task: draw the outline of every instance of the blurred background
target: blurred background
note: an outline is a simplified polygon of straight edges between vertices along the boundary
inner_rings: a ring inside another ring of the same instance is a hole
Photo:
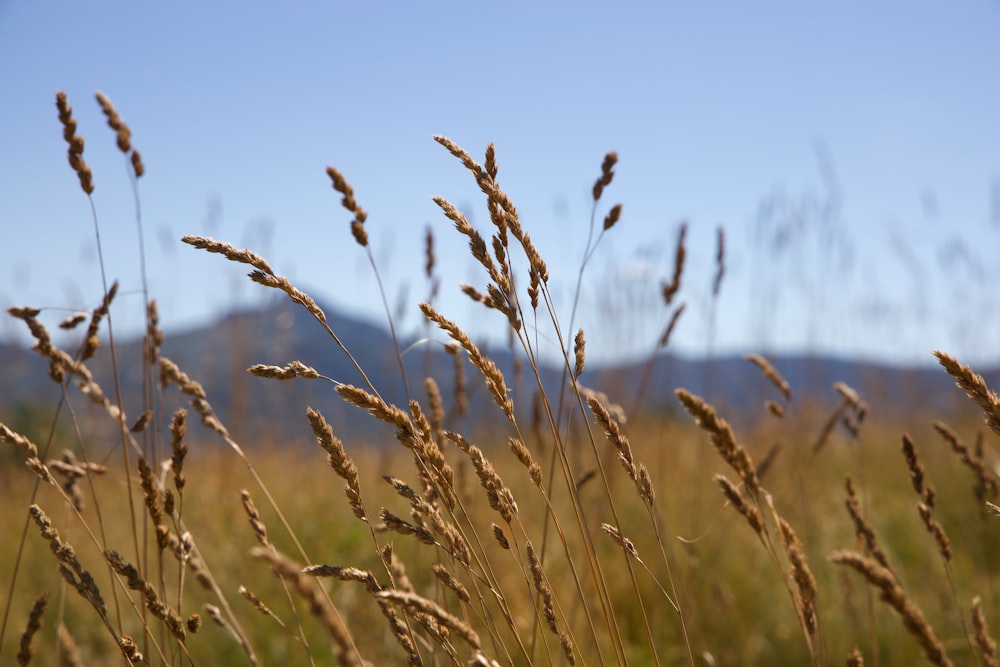
[[[86,143],[107,272],[123,285],[116,327],[137,335],[143,328],[136,219],[126,168],[93,96],[100,89],[113,100],[145,161],[146,174],[139,182],[149,286],[168,334],[201,326],[233,311],[259,307],[275,296],[245,279],[243,268],[179,243],[181,234],[208,235],[251,248],[325,305],[377,323],[386,321],[366,255],[351,239],[348,215],[324,172],[327,164],[341,169],[369,216],[366,227],[397,323],[405,335],[422,330],[418,304],[431,290],[423,271],[425,234],[434,231],[440,309],[480,339],[502,330],[501,320],[459,292],[460,282],[485,288],[482,272],[430,197],[441,195],[461,208],[485,235],[491,233],[485,202],[470,174],[431,137],[446,134],[481,161],[487,143],[496,143],[500,180],[549,266],[556,309],[566,324],[591,224],[591,188],[607,150],[619,153],[616,176],[597,209],[597,225],[614,202],[624,204],[622,220],[602,238],[584,274],[577,325],[587,329],[589,359],[614,363],[648,356],[670,316],[659,291],[672,272],[678,229],[687,222],[687,264],[678,301],[688,305],[669,348],[686,356],[733,352],[810,353],[902,364],[932,365],[931,349],[945,349],[969,364],[1000,362],[1000,86],[1000,2],[967,2],[622,4],[594,3],[217,3],[189,7],[118,3],[0,2],[0,87],[4,98],[0,139],[0,222],[3,226],[0,304],[51,307],[53,319],[100,302],[101,286],[90,206],[69,166],[54,103],[56,90],[66,91]],[[717,233],[726,230],[726,273],[717,299],[712,299]],[[27,341],[21,322],[0,319],[0,341]]]

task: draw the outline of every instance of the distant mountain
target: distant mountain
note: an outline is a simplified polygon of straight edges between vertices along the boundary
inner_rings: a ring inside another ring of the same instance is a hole
[[[244,369],[255,363],[282,365],[297,359],[338,382],[367,386],[358,369],[305,309],[283,299],[262,309],[228,314],[211,325],[167,336],[162,352],[205,387],[210,401],[233,433],[244,443],[260,439],[299,439],[309,436],[303,415],[307,404],[321,410],[341,435],[391,438],[393,432],[342,401],[328,382],[315,380],[276,381],[250,377]],[[587,368],[580,380],[587,386],[603,391],[633,415],[636,410],[679,411],[673,392],[677,386],[712,399],[732,420],[759,414],[763,400],[779,398],[776,391],[753,365],[737,355],[692,360],[665,353],[647,362]],[[791,386],[797,403],[808,396],[834,406],[833,382],[842,381],[859,391],[875,413],[897,415],[918,410],[948,410],[967,401],[942,369],[934,368],[906,368],[818,356],[778,355],[769,359]],[[331,326],[384,398],[405,408],[406,395],[392,341],[386,329],[323,306]],[[22,414],[26,406],[54,406],[61,392],[47,376],[47,365],[35,352],[17,345],[0,344],[0,421]],[[421,345],[406,353],[405,371],[413,396],[427,405],[423,380],[428,374],[436,378],[448,409],[452,405],[454,361],[439,345]],[[117,355],[128,414],[138,414],[142,357],[140,339],[119,343]],[[515,372],[515,359],[507,349],[484,350],[504,373],[518,407],[529,416],[535,384],[527,369]],[[472,413],[466,425],[488,426],[497,413],[477,372],[467,361],[464,370],[469,389]],[[109,351],[103,346],[91,366],[107,394],[111,392]],[[550,397],[557,395],[562,369],[546,366],[539,373]],[[1000,386],[1000,369],[977,369],[993,387]]]

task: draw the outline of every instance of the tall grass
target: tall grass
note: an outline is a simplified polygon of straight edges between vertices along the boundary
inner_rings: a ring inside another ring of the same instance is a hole
[[[418,306],[438,342],[456,359],[455,378],[408,377],[384,292],[383,299],[407,402],[393,405],[394,388],[377,386],[319,304],[255,252],[202,236],[183,236],[186,245],[244,266],[253,282],[280,292],[307,311],[359,373],[360,387],[321,374],[304,359],[249,367],[250,381],[321,382],[382,427],[391,444],[341,441],[337,426],[310,405],[286,417],[316,442],[308,452],[236,438],[195,375],[164,356],[156,306],[142,285],[147,318],[141,389],[121,385],[112,326],[117,287],[102,276],[105,297],[93,311],[62,322],[67,330],[88,323],[76,352],[55,344],[37,307],[12,308],[8,314],[23,321],[62,396],[46,436],[37,442],[1,423],[0,438],[17,450],[28,470],[4,473],[5,525],[0,570],[7,578],[0,658],[52,664],[103,664],[116,656],[130,664],[566,664],[905,664],[922,657],[934,664],[998,664],[988,619],[997,613],[995,550],[1000,544],[995,516],[998,481],[981,436],[970,446],[957,433],[977,431],[967,419],[957,431],[943,422],[875,423],[862,396],[838,383],[833,408],[794,400],[794,390],[762,356],[747,357],[773,386],[771,397],[746,396],[763,407],[757,425],[740,435],[707,399],[677,388],[676,398],[691,420],[638,411],[656,356],[621,402],[587,388],[587,325],[575,322],[582,277],[602,238],[622,222],[623,206],[605,204],[618,157],[608,152],[593,185],[590,230],[569,319],[563,323],[551,298],[549,269],[499,182],[496,150],[487,146],[483,165],[446,137],[434,137],[478,183],[491,221],[486,236],[443,196],[433,198],[483,271],[480,286],[461,286],[510,337],[527,379],[519,391],[458,323],[433,305],[433,235],[425,247],[430,299]],[[945,370],[974,401],[994,437],[1000,434],[1000,400],[977,374],[945,353],[935,352]],[[98,249],[100,229],[81,137],[64,93],[56,99],[71,164],[91,207]],[[144,170],[129,129],[106,96],[97,95],[129,170],[141,240],[139,182]],[[326,171],[382,289],[363,210],[344,175],[332,166]],[[686,248],[682,228],[672,277],[662,285],[666,324],[656,349],[666,347],[685,307],[672,302],[681,286]],[[501,427],[476,428],[463,417],[471,384],[485,388]],[[543,384],[541,340],[558,340],[563,370],[559,386]],[[85,415],[93,405],[113,429],[115,458],[102,456]],[[89,367],[100,347],[112,355],[113,387],[101,387]],[[724,275],[723,234],[719,230],[714,296]],[[455,387],[455,396],[443,398],[438,382]]]

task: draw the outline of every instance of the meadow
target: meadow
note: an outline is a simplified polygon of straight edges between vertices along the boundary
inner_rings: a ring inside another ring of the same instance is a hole
[[[217,413],[194,368],[182,368],[164,355],[154,295],[144,292],[147,322],[141,383],[98,384],[89,365],[102,356],[118,369],[113,325],[117,284],[105,280],[103,301],[60,323],[31,305],[10,309],[35,339],[39,370],[60,386],[62,399],[30,423],[0,424],[0,493],[4,515],[0,556],[4,609],[0,651],[2,664],[311,665],[524,665],[999,664],[990,628],[1000,610],[998,477],[993,465],[1000,428],[1000,399],[977,373],[945,352],[933,352],[968,400],[967,409],[953,414],[880,416],[856,390],[839,382],[826,397],[800,397],[763,356],[749,355],[770,393],[745,397],[759,415],[734,429],[722,408],[678,386],[672,406],[627,413],[617,398],[587,388],[587,324],[557,317],[548,286],[558,280],[579,286],[579,276],[553,276],[500,183],[496,151],[488,145],[482,163],[446,137],[434,138],[477,183],[491,224],[485,233],[444,197],[434,200],[482,270],[480,286],[461,287],[513,341],[529,391],[511,392],[512,381],[432,299],[418,306],[455,362],[451,377],[407,377],[398,342],[395,351],[408,400],[394,405],[364,371],[374,360],[355,357],[318,304],[256,253],[213,238],[184,236],[187,247],[243,265],[253,283],[279,292],[309,313],[328,336],[331,353],[345,355],[365,381],[355,385],[320,374],[305,359],[248,367],[245,382],[323,382],[345,402],[382,426],[378,442],[340,440],[338,426],[310,405],[284,417],[313,441],[308,450],[255,441]],[[625,221],[621,204],[608,204],[618,156],[609,152],[595,167],[587,258]],[[346,228],[380,280],[366,228],[367,215],[339,168],[326,171],[345,214]],[[70,162],[86,198],[95,187],[69,101],[59,92],[56,106]],[[652,354],[667,348],[684,311],[675,298],[685,278],[684,233],[677,241],[674,273],[660,286],[668,322]],[[109,98],[96,95],[128,167],[138,209],[143,160]],[[563,372],[559,386],[541,384],[539,338],[561,341]],[[467,392],[474,384],[490,396],[490,428],[469,426]],[[79,347],[62,350],[49,332],[54,325],[79,333]],[[724,235],[719,231],[715,293],[725,277]],[[435,258],[429,237],[421,280],[433,281]]]

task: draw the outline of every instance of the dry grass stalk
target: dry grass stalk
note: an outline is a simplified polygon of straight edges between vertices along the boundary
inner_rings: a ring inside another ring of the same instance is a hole
[[[543,486],[542,471],[540,466],[534,459],[525,445],[519,438],[509,437],[508,442],[511,450],[522,465],[528,469],[529,475],[534,485],[541,490]]]
[[[583,373],[585,366],[585,355],[586,341],[582,327],[577,333],[574,340],[574,354],[575,360],[574,377],[579,378]]]
[[[501,527],[492,522],[491,527],[494,537],[498,543],[502,548],[506,550],[510,550],[510,546],[508,541]]]
[[[629,441],[617,422],[596,395],[587,395],[586,399],[587,403],[598,422],[604,430],[608,440],[616,449],[618,453],[618,460],[629,477],[635,484],[641,498],[651,509],[654,505],[655,495],[653,490],[651,480],[644,466],[635,463]]]
[[[302,568],[302,573],[316,577],[332,577],[342,581],[352,581],[364,584],[369,591],[374,593],[382,590],[375,577],[371,571],[353,567],[346,567],[331,565],[321,564],[319,565],[312,565]]]
[[[202,620],[201,616],[197,613],[192,613],[186,621],[186,626],[188,630],[191,634],[195,634],[201,629],[202,625]]]
[[[436,259],[434,249],[434,238],[432,229],[428,225],[425,235],[425,274],[428,279],[433,279],[433,270],[435,266]],[[436,295],[437,289],[437,284],[435,280],[432,290],[431,298]]]
[[[676,389],[675,394],[688,412],[695,418],[698,425],[710,435],[713,444],[724,460],[738,473],[751,496],[756,497],[760,489],[760,485],[753,462],[745,448],[737,442],[730,426],[725,420],[717,416],[714,409],[701,398],[690,393],[683,389]]]
[[[826,445],[835,427],[842,419],[851,406],[847,400],[842,399],[830,416],[823,425],[811,449],[813,455],[818,454],[821,449]]]
[[[109,127],[116,132],[116,144],[121,152],[129,156],[136,179],[144,175],[144,167],[139,153],[131,144],[131,131],[128,125],[123,122],[111,101],[103,92],[97,91],[95,95],[98,103],[107,119]]]
[[[414,489],[400,479],[385,474],[382,478],[402,497],[409,501],[411,508],[411,515],[420,526],[426,527],[431,526],[439,535],[445,531],[445,523],[438,509],[429,502]]]
[[[379,397],[355,386],[346,384],[337,386],[336,392],[345,400],[355,406],[366,410],[374,417],[396,427],[396,437],[399,442],[409,449],[413,449],[415,443],[419,437],[410,419],[404,411],[397,407],[389,404]]]
[[[479,448],[467,441],[460,433],[446,432],[445,436],[469,456],[475,468],[482,487],[486,492],[491,508],[498,512],[506,523],[510,524],[518,512],[517,505],[510,490],[504,484],[492,465]]]
[[[454,412],[457,417],[463,417],[468,414],[468,400],[467,387],[464,369],[464,362],[463,357],[460,353],[462,348],[458,343],[451,341],[445,345],[445,351],[453,357],[453,390]]]
[[[662,348],[667,347],[673,332],[686,308],[686,303],[681,303],[674,311],[657,344],[657,347]]]
[[[975,596],[972,601],[971,613],[974,629],[974,637],[983,663],[983,667],[998,667],[997,654],[997,642],[990,636],[988,625],[982,607],[982,602],[980,596]]]
[[[186,532],[180,537],[170,531],[165,538],[167,547],[181,565],[189,569],[197,582],[204,590],[211,592],[218,592],[217,588],[201,558],[196,554],[192,537],[190,533]]]
[[[764,523],[757,507],[747,502],[738,488],[727,478],[723,475],[719,474],[713,478],[720,487],[723,493],[727,499],[740,514],[746,519],[750,526],[758,536],[762,539],[764,538]]]
[[[464,214],[459,211],[456,207],[443,197],[433,197],[432,200],[437,204],[448,219],[452,221],[457,231],[468,238],[469,246],[472,255],[486,270],[491,280],[498,285],[502,284],[504,280],[492,257],[489,253],[487,245],[480,233],[473,227]]]
[[[799,610],[806,629],[809,635],[815,635],[817,627],[816,595],[817,597],[816,581],[808,565],[803,548],[796,533],[789,523],[783,518],[779,518],[778,523],[783,545],[792,570],[792,577],[796,587]]]
[[[933,515],[933,509],[924,503],[918,503],[918,510],[922,520],[927,530],[934,538],[938,546],[939,553],[945,561],[950,561],[952,554],[950,542],[942,526]]]
[[[929,508],[933,508],[936,495],[934,487],[929,483],[925,482],[925,471],[920,461],[912,439],[907,434],[903,434],[902,439],[902,449],[910,474],[912,484],[915,491],[922,500]]]
[[[575,665],[575,655],[573,649],[573,644],[568,634],[560,630],[558,626],[555,608],[555,595],[544,575],[540,561],[530,540],[526,545],[526,550],[535,588],[542,602],[544,618],[549,629],[559,640],[565,656],[570,665]]]
[[[434,440],[438,445],[442,445],[444,441],[443,432],[443,427],[446,414],[440,389],[436,381],[433,377],[428,376],[425,380],[424,384],[430,410],[430,414],[429,419],[432,433]]]
[[[416,466],[424,482],[424,492],[430,502],[435,502],[439,497],[449,509],[454,509],[457,501],[454,489],[454,471],[444,458],[443,451],[435,435],[435,430],[416,401],[410,401],[412,421],[418,435],[414,442],[414,452]]]
[[[854,525],[857,538],[862,541],[865,546],[865,551],[876,560],[878,564],[895,577],[886,555],[879,544],[872,526],[863,515],[852,478],[847,476],[845,484],[847,495],[845,505]]]
[[[18,665],[23,667],[29,665],[34,654],[32,642],[35,635],[41,627],[41,620],[48,602],[50,594],[46,592],[39,596],[35,601],[29,614],[29,617],[25,629],[21,635],[19,645],[20,649],[17,655]]]
[[[935,421],[932,426],[950,446],[964,464],[976,475],[977,483],[975,491],[977,499],[984,502],[987,497],[996,498],[999,491],[996,474],[988,468],[982,456],[972,451],[962,442],[954,431],[941,421]]]
[[[454,323],[443,316],[428,303],[420,303],[420,309],[428,319],[436,324],[466,351],[472,364],[481,372],[485,379],[492,399],[503,411],[511,423],[515,423],[514,407],[503,375],[494,362],[483,355],[467,334]]]
[[[246,654],[251,665],[256,666],[260,664],[248,642],[224,617],[221,611],[217,606],[210,604],[206,604],[204,608],[210,619],[229,634],[239,644]]]
[[[130,155],[130,159],[136,179],[141,177],[145,174],[145,169],[140,152],[136,149],[133,149]]]
[[[71,330],[87,319],[88,313],[84,311],[79,311],[59,322],[59,328],[65,330]]]
[[[216,415],[212,406],[207,400],[207,396],[201,384],[193,380],[168,358],[161,356],[159,360],[160,372],[160,385],[165,387],[172,383],[177,384],[180,391],[191,398],[191,405],[201,418],[202,425],[223,437],[231,446],[236,443],[232,442],[228,431]]]
[[[437,507],[429,502],[412,488],[399,479],[387,475],[382,478],[395,489],[397,493],[408,500],[411,506],[411,515],[419,527],[426,529],[431,529],[443,539],[445,547],[450,555],[467,566],[471,562],[472,554],[466,541],[459,530],[452,524],[445,521]]]
[[[283,621],[262,601],[252,591],[241,585],[238,590],[241,596],[245,599],[259,612],[265,616],[272,618],[282,627],[286,627]]]
[[[756,468],[756,472],[759,479],[763,479],[773,465],[782,449],[781,443],[773,443],[766,453],[765,455]]]
[[[434,574],[441,582],[444,585],[455,593],[461,601],[467,604],[472,600],[467,589],[445,566],[439,563],[435,563],[432,567]]]
[[[643,563],[632,541],[622,535],[618,528],[607,523],[602,523],[601,528],[617,545],[621,547],[633,558],[639,563]]]
[[[30,458],[38,458],[38,447],[29,438],[10,429],[7,425],[0,422],[0,439],[7,443],[20,449]]]
[[[122,635],[118,640],[118,645],[125,658],[132,663],[142,663],[146,662],[145,658],[139,649],[133,638],[127,635]]]
[[[84,663],[80,649],[64,624],[60,623],[57,630],[57,639],[62,662],[61,667],[84,667]]]
[[[185,641],[186,633],[184,621],[178,612],[162,601],[154,586],[143,578],[135,567],[126,561],[120,554],[113,550],[106,550],[104,554],[105,558],[115,572],[124,577],[129,588],[139,592],[143,595],[145,607],[157,618],[165,624],[175,639],[181,642]]]
[[[164,513],[164,506],[162,497],[152,470],[145,458],[139,456],[138,461],[138,467],[140,479],[140,483],[144,496],[144,501],[154,526],[157,526],[163,523]]]
[[[92,462],[79,462],[71,450],[64,450],[60,459],[47,461],[46,466],[54,475],[63,478],[61,486],[66,495],[72,500],[74,508],[78,511],[84,511],[84,498],[78,482],[84,477],[101,475],[105,473],[107,469],[104,465]]]
[[[59,120],[63,127],[63,136],[69,146],[68,151],[68,158],[71,167],[78,176],[82,190],[89,196],[93,193],[94,189],[92,172],[83,159],[84,139],[76,133],[77,124],[72,115],[72,109],[68,102],[66,94],[62,91],[56,93],[56,103]]]
[[[102,91],[96,91],[95,96],[97,101],[107,119],[108,126],[116,132],[117,138],[117,146],[122,153],[128,154],[132,147],[130,142],[131,136],[131,131],[128,125],[123,122],[110,99]]]
[[[79,356],[80,361],[84,361],[92,357],[100,345],[100,340],[98,334],[101,322],[106,318],[109,312],[110,306],[117,294],[119,283],[115,280],[111,286],[103,297],[101,305],[95,308],[92,313],[83,347]]]
[[[270,546],[270,542],[268,538],[267,529],[258,511],[248,490],[244,489],[241,492],[242,505],[248,517],[250,525],[259,544],[263,546]]]
[[[892,573],[873,560],[855,552],[847,551],[837,551],[830,555],[831,561],[837,564],[849,566],[880,590],[882,600],[897,612],[902,619],[907,630],[916,638],[930,662],[941,667],[948,667],[952,665],[941,642],[936,636],[920,609],[908,597]]]
[[[420,542],[430,545],[435,545],[436,541],[433,535],[425,528],[408,522],[394,514],[384,507],[380,510],[379,517],[388,530],[404,535],[414,535]]]
[[[354,215],[351,225],[351,231],[357,243],[363,247],[368,245],[367,233],[363,227],[368,214],[355,201],[353,190],[341,173],[337,169],[328,166],[326,171],[331,180],[333,188],[344,196],[341,201],[342,206]]]
[[[662,293],[664,301],[668,307],[672,302],[674,297],[680,288],[686,253],[685,240],[687,228],[687,223],[682,223],[679,229],[675,257],[674,272],[670,283],[662,283]]]
[[[789,383],[781,375],[766,358],[758,354],[748,354],[744,358],[754,364],[761,372],[775,387],[782,395],[787,403],[790,403],[792,399],[792,394]]]
[[[1000,506],[986,500],[985,504],[989,512],[995,516],[1000,517]]]
[[[181,241],[196,248],[212,253],[221,254],[229,260],[249,265],[269,275],[274,275],[274,272],[265,259],[247,249],[238,249],[228,243],[210,238],[194,235],[186,235],[181,237]]]
[[[944,368],[955,380],[957,386],[965,391],[969,397],[979,405],[984,414],[984,420],[993,432],[1000,436],[1000,397],[987,386],[982,376],[972,371],[970,367],[961,364],[952,356],[940,351],[935,350],[933,354]]]
[[[785,413],[784,409],[781,405],[776,403],[773,401],[767,400],[764,404],[765,408],[769,413],[775,417],[780,419],[784,417]]]
[[[91,574],[82,567],[72,546],[62,541],[57,530],[53,527],[51,521],[38,505],[32,504],[29,509],[30,515],[40,530],[42,537],[48,541],[50,548],[57,558],[61,575],[81,596],[92,605],[102,619],[107,623],[107,616],[105,602]]]
[[[355,516],[361,520],[367,522],[367,513],[362,500],[358,471],[354,463],[347,455],[343,442],[333,434],[332,428],[321,414],[308,406],[307,411],[307,417],[316,439],[317,444],[327,453],[330,466],[339,477],[346,482],[344,490],[349,504]]]
[[[713,281],[712,294],[713,298],[717,298],[721,288],[721,284],[725,274],[725,233],[724,228],[720,226],[717,230],[716,272]]]
[[[282,276],[271,275],[255,269],[247,275],[253,282],[282,291],[294,302],[305,307],[323,326],[328,326],[328,321],[325,313],[311,296],[295,287],[286,277]]]
[[[295,562],[272,547],[259,546],[250,551],[253,556],[267,561],[276,575],[291,586],[300,596],[308,602],[310,613],[320,621],[332,640],[335,656],[341,665],[348,667],[362,667],[364,663],[344,622],[332,604],[323,594],[320,588],[313,578],[301,572],[301,568]]]
[[[144,432],[153,417],[153,410],[145,410],[138,418],[129,429],[130,433],[138,434]]]
[[[159,357],[161,348],[164,341],[164,335],[159,326],[159,319],[157,302],[154,300],[150,300],[147,305],[147,323],[146,336],[143,341],[144,349],[144,358],[149,365],[153,366]]]
[[[592,191],[594,201],[597,202],[601,197],[603,193],[603,189],[611,184],[614,176],[614,167],[618,160],[618,156],[616,152],[608,152],[603,161],[601,168],[601,174],[595,182]]]
[[[605,216],[602,227],[603,231],[608,231],[620,220],[622,209],[622,204],[619,203],[614,205],[609,211],[607,215]]]
[[[174,414],[170,422],[171,444],[171,469],[175,487],[179,494],[183,494],[183,490],[186,484],[186,478],[183,471],[185,458],[188,450],[184,438],[186,431],[186,421],[187,411],[179,408]]]
[[[521,234],[515,207],[506,195],[496,184],[492,175],[471,158],[467,151],[446,137],[439,135],[434,135],[434,140],[444,147],[454,156],[459,159],[462,163],[474,176],[480,188],[489,199],[491,207],[498,206],[505,212],[504,224],[510,225],[513,221],[516,228],[510,229],[516,238]]]
[[[257,377],[283,380],[287,380],[296,378],[311,379],[316,379],[322,377],[315,369],[297,360],[293,360],[284,367],[260,364],[256,364],[247,368],[247,372]]]
[[[398,590],[384,590],[376,594],[376,597],[402,607],[408,611],[415,611],[429,615],[445,627],[459,635],[474,649],[481,649],[480,641],[477,633],[467,624],[460,619],[452,615],[434,602],[414,593]]]

